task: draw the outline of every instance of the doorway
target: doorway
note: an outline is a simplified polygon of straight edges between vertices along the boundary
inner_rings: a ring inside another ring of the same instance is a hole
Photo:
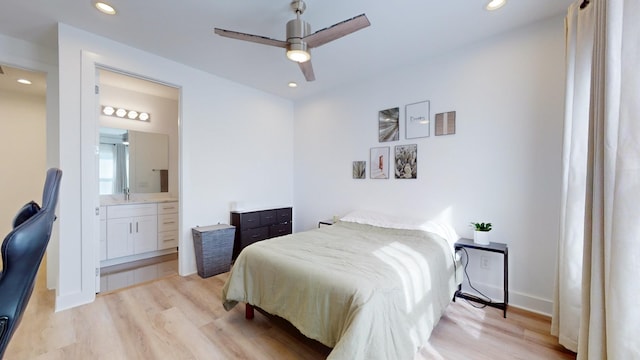
[[[20,207],[31,200],[41,204],[43,187],[47,163],[46,104],[46,72],[28,70],[0,63],[0,107],[2,114],[0,121],[0,133],[4,134],[3,140],[0,144],[0,152],[4,155],[0,161],[0,165],[4,170],[4,176],[0,176],[0,195],[2,202],[0,209],[0,229],[3,238],[12,230],[11,221]],[[45,284],[41,279],[46,279],[46,255],[38,275],[38,284]]]
[[[165,84],[98,66],[96,74],[99,91],[97,108],[99,149],[97,178],[100,200],[100,246],[99,256],[100,280],[95,283],[100,292],[111,291],[179,273],[177,255],[179,249],[177,204],[175,212],[167,211],[167,204],[179,203],[178,144],[179,89]],[[123,209],[142,212],[139,218],[123,219],[118,217]],[[144,231],[137,225],[145,223]],[[148,245],[139,247],[143,241]],[[144,222],[137,222],[144,217]]]

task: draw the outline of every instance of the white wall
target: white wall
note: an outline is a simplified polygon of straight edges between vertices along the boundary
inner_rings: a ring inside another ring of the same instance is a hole
[[[46,110],[44,97],[5,91],[0,90],[0,110],[2,114],[2,120],[0,120],[0,133],[2,137],[0,144],[0,166],[3,170],[0,179],[0,191],[2,202],[0,209],[0,233],[3,237],[12,229],[11,222],[16,213],[26,202],[33,200],[40,204],[42,203],[42,191],[44,183],[46,168]]]
[[[57,55],[55,50],[45,48],[17,39],[0,34],[0,63],[31,70],[45,72],[47,85],[46,94],[46,167],[59,167],[58,106],[58,86]],[[47,287],[51,289],[56,287],[58,275],[58,222],[54,222],[52,233],[46,255],[47,259]]]
[[[60,244],[60,277],[55,309],[63,309],[93,300],[93,275],[96,244],[89,231],[79,226],[93,223],[93,209],[82,202],[81,196],[82,181],[89,166],[81,160],[91,148],[85,148],[79,136],[96,119],[90,119],[95,105],[91,80],[96,64],[173,85],[181,89],[180,110],[180,273],[184,275],[195,272],[195,260],[191,235],[191,227],[229,221],[229,203],[241,199],[249,199],[258,206],[293,204],[293,139],[293,106],[291,102],[232,82],[71,27],[60,23],[59,29],[60,117],[60,151],[61,165],[66,172],[60,196],[66,200],[60,209],[60,237],[66,240]]]
[[[493,223],[492,240],[508,243],[510,252],[510,303],[544,313],[550,313],[558,233],[561,142],[564,86],[564,55],[563,20],[559,16],[420,63],[413,67],[384,73],[368,82],[347,86],[295,104],[295,230],[299,231],[315,227],[318,221],[361,208],[414,217],[443,219],[451,222],[462,237],[472,237],[472,229],[468,226],[471,221],[489,221]],[[401,144],[418,144],[418,180],[370,180],[368,168],[366,180],[352,180],[351,161],[366,160],[369,168],[369,148],[381,146],[393,146]],[[432,124],[431,137],[405,140],[404,105],[430,99],[432,123],[436,112],[456,111],[456,135],[434,136]],[[477,254],[472,254],[471,278],[491,295],[497,295],[502,279],[501,257],[489,256],[491,270],[479,269]],[[397,106],[401,108],[400,141],[379,143],[377,135],[377,111]]]

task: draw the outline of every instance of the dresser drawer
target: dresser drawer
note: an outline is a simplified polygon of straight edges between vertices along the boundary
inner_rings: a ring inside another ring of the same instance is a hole
[[[289,222],[290,223],[270,225],[269,230],[269,237],[276,237],[291,234],[292,232],[292,224]]]
[[[248,229],[255,228],[260,226],[260,213],[254,212],[256,213],[249,213],[241,214],[240,218],[241,226],[242,229]]]
[[[158,234],[158,245],[157,243],[158,250],[168,249],[169,248],[178,247],[178,231],[176,230],[174,231],[170,231],[162,232]]]
[[[158,203],[157,205],[158,209],[157,210],[158,214],[165,214],[178,213],[178,202],[166,202],[164,203]]]
[[[178,230],[178,214],[164,214],[162,215],[158,215],[158,232],[163,232],[167,231]]]
[[[282,223],[291,222],[292,220],[292,208],[285,208],[281,209],[277,209],[277,221],[278,223]]]
[[[267,239],[269,236],[269,227],[259,227],[261,228],[250,229],[243,231],[241,237],[241,244],[242,248],[246,247],[246,246],[255,242]]]
[[[270,210],[266,211],[261,211],[260,214],[260,225],[262,226],[266,226],[274,224],[277,222],[277,214],[276,210]]]

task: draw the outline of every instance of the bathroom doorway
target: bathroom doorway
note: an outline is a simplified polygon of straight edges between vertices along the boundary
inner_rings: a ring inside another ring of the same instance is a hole
[[[164,277],[178,274],[178,249],[179,157],[178,129],[179,107],[179,88],[105,68],[98,67],[96,77],[99,85],[98,106],[99,149],[98,164],[98,185],[100,200],[100,245],[99,258],[100,280],[96,285],[100,292],[107,292]]]

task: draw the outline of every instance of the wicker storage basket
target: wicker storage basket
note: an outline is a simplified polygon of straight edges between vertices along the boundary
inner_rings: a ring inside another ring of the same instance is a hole
[[[234,243],[235,231],[235,227],[225,224],[219,224],[210,226],[192,228],[192,233],[194,245],[198,275],[204,278],[230,271]]]

